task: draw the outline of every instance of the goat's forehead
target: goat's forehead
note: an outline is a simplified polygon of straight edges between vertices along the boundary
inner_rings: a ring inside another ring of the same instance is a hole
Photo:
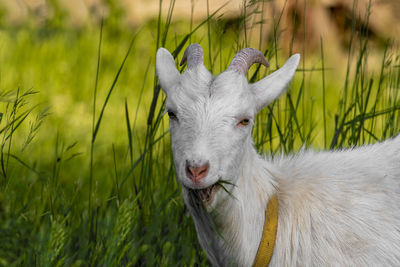
[[[187,71],[182,76],[180,90],[182,94],[185,94],[189,97],[199,98],[200,96],[205,98],[210,97],[219,98],[217,97],[225,98],[231,96],[234,98],[237,97],[243,97],[249,94],[248,84],[245,76],[239,75],[235,72],[229,71],[224,72],[214,78],[214,77],[210,75],[206,75],[201,71],[197,72],[193,72]]]
[[[210,95],[217,97],[221,97],[225,98],[231,96],[234,98],[245,98],[250,94],[249,90],[247,80],[244,76],[238,75],[238,73],[230,71],[227,71],[222,73],[215,78],[210,85]]]
[[[252,95],[249,90],[245,77],[241,77],[234,73],[222,73],[214,79],[209,80],[201,79],[195,79],[190,76],[185,77],[177,90],[175,95],[171,101],[167,101],[167,106],[172,104],[176,106],[184,112],[191,113],[193,112],[198,113],[212,113],[218,116],[224,113],[232,115],[235,113],[245,113],[251,116],[254,111],[254,105]]]

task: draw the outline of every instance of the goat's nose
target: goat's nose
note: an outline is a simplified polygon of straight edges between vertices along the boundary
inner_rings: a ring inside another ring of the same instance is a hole
[[[210,166],[208,160],[206,163],[200,166],[191,166],[187,161],[186,164],[186,173],[187,177],[191,179],[193,182],[197,182],[204,178],[207,174]]]

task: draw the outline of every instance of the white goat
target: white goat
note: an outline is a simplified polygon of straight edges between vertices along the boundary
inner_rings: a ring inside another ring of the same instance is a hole
[[[181,184],[184,201],[193,217],[201,246],[205,249],[208,258],[213,265],[224,266],[228,265],[249,266],[253,264],[262,235],[267,204],[272,195],[277,195],[279,204],[278,223],[275,246],[270,265],[275,266],[400,266],[400,136],[380,143],[347,150],[322,152],[302,151],[296,155],[272,160],[260,157],[255,150],[251,134],[254,119],[258,111],[280,96],[294,75],[300,58],[298,54],[292,56],[283,67],[256,83],[250,85],[245,77],[249,67],[256,62],[269,65],[260,51],[248,48],[241,50],[234,58],[226,71],[215,77],[204,67],[202,48],[197,44],[192,44],[186,49],[182,62],[187,61],[187,69],[182,75],[177,71],[173,57],[166,49],[160,48],[157,53],[156,69],[162,89],[167,95],[166,108],[170,118],[170,129],[173,155],[177,177]],[[228,181],[227,192],[218,184],[222,180]]]

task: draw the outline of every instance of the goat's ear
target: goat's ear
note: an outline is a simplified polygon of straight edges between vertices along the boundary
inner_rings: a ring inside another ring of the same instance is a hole
[[[293,77],[300,60],[300,54],[295,54],[289,58],[285,64],[279,69],[274,72],[261,80],[251,85],[251,90],[254,95],[256,100],[257,110],[258,111],[269,104],[274,100],[278,98],[286,88]]]
[[[167,91],[178,82],[179,82],[180,74],[176,67],[175,62],[171,53],[166,49],[162,47],[158,49],[156,56],[156,73],[159,79],[160,85],[164,92],[168,95]]]

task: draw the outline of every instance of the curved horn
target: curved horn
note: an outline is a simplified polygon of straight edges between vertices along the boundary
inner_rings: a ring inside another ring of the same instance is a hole
[[[249,69],[254,63],[260,63],[269,68],[269,64],[262,53],[259,50],[251,48],[245,48],[241,50],[235,55],[228,68],[228,70],[233,70],[238,71],[244,75],[246,76]]]
[[[183,56],[182,60],[180,64],[182,66],[187,60],[187,68],[190,69],[200,64],[204,64],[204,59],[202,47],[198,44],[190,44],[186,49]]]

